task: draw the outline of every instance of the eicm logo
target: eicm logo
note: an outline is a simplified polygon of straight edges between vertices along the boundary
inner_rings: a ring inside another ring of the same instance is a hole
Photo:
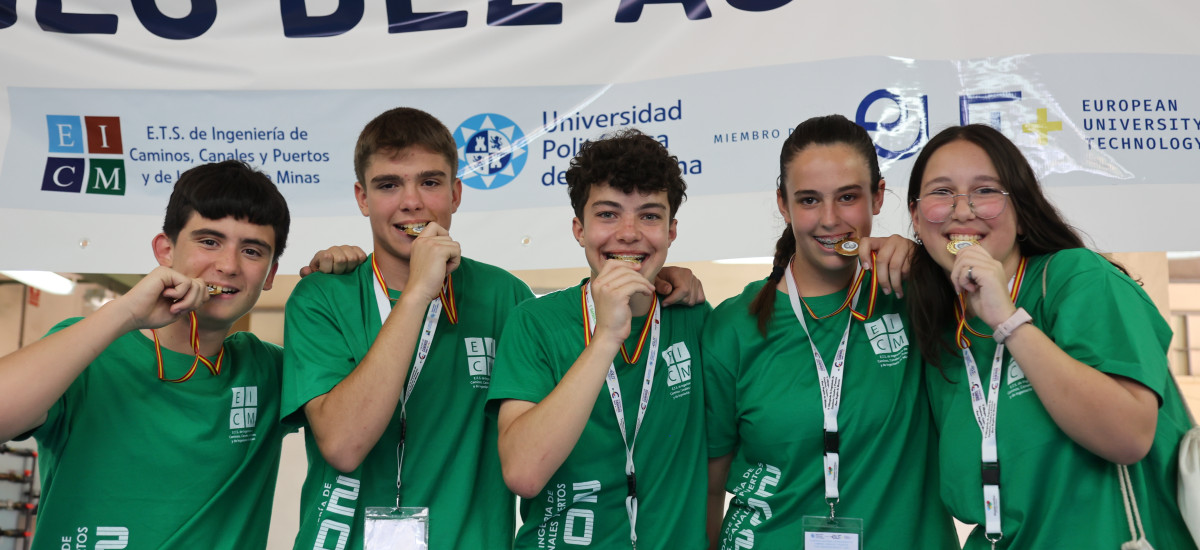
[[[41,190],[48,191],[113,195],[125,195],[126,180],[124,161],[120,157],[123,153],[123,147],[119,117],[58,115],[47,115],[48,155]]]

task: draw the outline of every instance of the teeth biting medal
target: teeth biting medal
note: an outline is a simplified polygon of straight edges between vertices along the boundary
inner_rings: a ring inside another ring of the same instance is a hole
[[[947,244],[946,247],[947,251],[953,255],[957,255],[958,252],[970,246],[978,244],[979,237],[972,235],[970,236],[953,236]]]
[[[419,235],[423,231],[426,226],[426,223],[413,223],[411,224],[401,224],[401,228],[406,234],[414,237]]]
[[[845,256],[857,256],[860,246],[857,239],[853,238],[847,238],[836,244],[835,249],[838,254]]]
[[[631,263],[640,264],[643,258],[643,255],[623,254],[608,254],[608,258],[622,261]]]

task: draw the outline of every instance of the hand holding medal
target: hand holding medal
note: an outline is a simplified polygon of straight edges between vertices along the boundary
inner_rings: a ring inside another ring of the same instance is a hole
[[[420,225],[419,236],[412,241],[409,279],[404,287],[405,294],[416,292],[426,304],[439,297],[447,275],[457,268],[461,260],[461,245],[449,236],[448,231],[433,221],[421,224],[405,224],[403,229],[407,235],[415,226]]]
[[[131,323],[130,330],[159,328],[174,322],[184,315],[197,309],[210,298],[204,282],[199,279],[192,279],[168,267],[161,266],[156,268],[140,281],[127,293],[114,301],[114,306],[126,308]]]
[[[960,248],[950,274],[956,292],[961,294],[971,311],[990,326],[994,326],[1010,317],[1015,309],[1007,288],[1009,278],[1002,263],[994,258],[984,247],[971,244]]]

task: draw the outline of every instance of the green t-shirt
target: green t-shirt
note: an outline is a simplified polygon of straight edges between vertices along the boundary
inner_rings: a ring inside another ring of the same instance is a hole
[[[525,284],[502,269],[464,258],[452,275],[459,322],[453,325],[444,311],[438,322],[429,355],[407,404],[407,431],[403,467],[401,506],[429,507],[430,548],[482,549],[507,547],[514,531],[515,499],[503,482],[498,459],[496,425],[483,413],[497,339],[510,310],[533,295]],[[299,282],[288,301],[285,322],[285,370],[282,412],[287,422],[305,426],[303,407],[308,401],[331,390],[362,361],[382,326],[376,301],[370,260],[345,275],[313,274]],[[309,467],[302,491],[300,529],[294,548],[306,550],[314,548],[361,549],[365,508],[396,505],[397,446],[400,434],[399,405],[388,428],[355,472],[341,473],[324,460],[310,430],[305,430]]]
[[[1195,549],[1182,522],[1176,501],[1177,452],[1180,438],[1189,424],[1167,364],[1166,353],[1172,331],[1139,285],[1098,255],[1084,248],[1057,252],[1045,271],[1049,256],[1031,256],[1017,303],[1031,314],[1034,323],[1068,355],[1107,374],[1126,376],[1152,389],[1161,399],[1154,442],[1148,456],[1129,468],[1148,539],[1157,549]],[[1075,443],[1053,422],[1021,368],[1005,351],[997,411],[997,429],[1003,538],[996,548],[1115,549],[1130,537],[1115,466]],[[981,433],[973,415],[962,354],[958,351],[941,355],[942,373],[930,366],[926,376],[934,418],[940,433],[941,497],[953,515],[966,523],[984,522],[980,467]],[[971,348],[984,385],[990,376],[995,341],[973,336]],[[981,527],[974,530],[965,548],[990,549]],[[976,317],[970,325],[982,334],[991,334],[991,329]],[[953,328],[946,333],[946,342],[953,342]]]
[[[797,320],[786,293],[775,291],[774,311],[764,338],[749,307],[766,280],[750,283],[741,294],[723,302],[712,314],[702,336],[709,457],[733,454],[725,489],[733,495],[719,534],[720,548],[793,549],[802,547],[802,516],[827,516],[830,510],[825,498],[822,396],[809,339]],[[864,519],[864,549],[921,548],[958,549],[953,523],[936,495],[935,436],[922,383],[919,355],[908,343],[908,318],[901,301],[879,292],[874,314],[864,322],[851,323],[838,418],[840,463],[838,516]],[[834,357],[850,316],[848,310],[820,321],[806,316],[806,324],[828,369],[832,369]],[[830,295],[805,299],[817,315],[830,314],[845,301],[846,289]],[[865,279],[857,310],[866,313],[870,278]]]
[[[87,367],[49,411],[46,422],[32,433],[38,442],[42,492],[33,547],[37,550],[112,548],[145,549],[170,548],[265,548],[284,431],[278,420],[282,349],[243,331],[227,337],[221,374],[215,377],[201,364],[190,380],[175,384],[158,379],[153,341],[135,330],[118,338]],[[165,378],[176,379],[186,374],[196,357],[162,348]],[[78,322],[78,318],[59,323],[52,333]]]
[[[673,306],[661,309],[661,339],[650,399],[633,449],[639,505],[637,519],[638,549],[705,549],[704,520],[706,470],[699,335],[711,307],[706,304],[691,307]],[[627,482],[625,474],[626,452],[607,389],[601,389],[582,433],[573,450],[536,499],[522,499],[521,512],[524,519],[513,548],[524,549],[567,548],[578,544],[600,549],[630,548],[630,527],[625,505]],[[514,312],[504,335],[489,396],[491,400],[515,399],[540,403],[555,387],[585,348],[580,285],[523,304]],[[646,350],[634,365],[626,365],[618,352],[616,359],[628,435],[632,437],[650,343],[647,337]],[[634,351],[645,316],[634,318],[627,350]]]

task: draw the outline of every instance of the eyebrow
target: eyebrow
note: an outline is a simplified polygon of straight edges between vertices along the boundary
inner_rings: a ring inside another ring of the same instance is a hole
[[[859,183],[855,184],[845,185],[834,190],[833,194],[838,194],[850,191],[861,190],[867,187],[863,184]],[[794,194],[794,196],[799,196],[820,195],[821,193],[817,191],[809,189],[805,189],[803,190],[797,190]]]
[[[416,175],[416,179],[440,178],[444,178],[448,177],[446,172],[441,170],[427,170],[421,172]],[[405,178],[395,174],[384,174],[377,176],[371,180],[373,183],[397,181],[401,181]]]
[[[667,206],[663,203],[659,202],[647,202],[637,207],[636,210],[640,211],[647,210],[657,210],[659,209],[666,210]],[[622,210],[623,206],[619,203],[615,201],[597,201],[591,205],[593,209],[603,207],[613,208],[615,209]]]
[[[970,181],[973,183],[982,181],[989,182],[1000,183],[999,177],[995,177],[988,175],[979,175],[974,177]],[[952,178],[946,176],[942,176],[926,181],[924,185],[948,183],[952,181]]]
[[[191,237],[195,239],[205,237],[212,237],[221,240],[227,240],[228,236],[224,233],[213,229],[201,228],[191,232]],[[260,239],[251,238],[249,239],[243,239],[238,243],[241,245],[249,245],[261,247],[269,252],[273,252],[273,247],[268,243]]]

